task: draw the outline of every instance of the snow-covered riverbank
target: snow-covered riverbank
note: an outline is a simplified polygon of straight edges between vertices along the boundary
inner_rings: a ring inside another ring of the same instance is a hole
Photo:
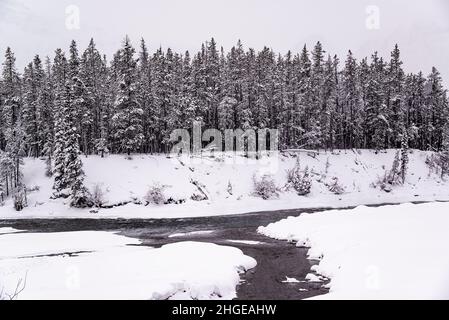
[[[0,228],[0,291],[5,299],[14,294],[18,285],[18,299],[206,299],[233,299],[236,295],[236,287],[240,280],[239,274],[255,266],[256,262],[253,258],[246,256],[237,248],[206,243],[192,242],[179,242],[156,249],[139,245],[141,241],[107,232],[91,231],[48,233],[22,233],[6,228]]]
[[[110,207],[97,210],[69,208],[68,200],[59,199],[51,200],[53,179],[45,177],[45,164],[43,160],[27,158],[23,169],[25,183],[30,190],[28,194],[28,207],[20,212],[15,212],[10,198],[0,209],[0,219],[15,218],[67,218],[74,217],[97,218],[166,218],[232,214],[260,211],[301,208],[342,207],[370,204],[395,203],[418,201],[449,200],[449,182],[442,180],[437,173],[431,172],[425,161],[431,152],[412,150],[409,155],[409,166],[405,184],[394,187],[389,194],[372,185],[391,168],[396,150],[389,150],[382,154],[367,150],[348,151],[322,152],[317,155],[302,152],[299,157],[302,169],[308,167],[312,180],[311,193],[306,196],[299,196],[293,191],[282,191],[287,179],[287,170],[295,166],[296,158],[292,155],[283,154],[277,157],[249,162],[243,157],[234,158],[228,154],[199,159],[195,158],[189,163],[179,159],[169,158],[163,155],[134,155],[131,160],[122,155],[113,155],[103,158],[92,156],[83,159],[86,176],[86,186],[93,192],[95,185],[103,194],[103,206]],[[270,171],[280,191],[278,198],[264,200],[253,195],[253,177]],[[145,204],[145,196],[150,188],[155,185],[162,186],[165,200],[173,203],[163,205]],[[329,183],[338,178],[339,184],[345,189],[343,194],[333,194],[328,188]]]
[[[416,204],[408,204],[370,208],[362,206],[351,210],[335,210],[311,214],[304,214],[299,217],[293,217],[259,228],[259,232],[269,237],[297,242],[298,246],[310,247],[308,254],[310,259],[319,259],[319,264],[313,267],[315,274],[311,274],[309,278],[317,280],[322,276],[330,278],[330,294],[315,297],[320,299],[449,299],[449,204],[445,203]]]

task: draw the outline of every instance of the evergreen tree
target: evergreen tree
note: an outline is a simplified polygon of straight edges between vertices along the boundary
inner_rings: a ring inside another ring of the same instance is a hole
[[[53,157],[54,161],[53,173],[54,181],[53,189],[55,190],[55,197],[66,197],[69,195],[67,191],[69,184],[66,177],[65,168],[65,151],[67,144],[67,125],[65,121],[65,115],[70,94],[70,89],[67,84],[68,80],[68,65],[64,54],[61,49],[57,49],[52,68],[52,76],[55,94],[54,107],[54,132],[55,130]]]
[[[42,148],[42,142],[40,139],[40,132],[42,124],[41,117],[42,106],[40,105],[42,101],[41,96],[43,92],[42,88],[44,80],[44,73],[39,56],[36,56],[32,63],[31,63],[25,68],[24,77],[24,102],[23,115],[25,127],[26,139],[26,143],[28,147],[28,154],[38,157]]]
[[[119,150],[128,154],[138,149],[143,139],[141,119],[143,111],[140,107],[137,97],[136,89],[137,83],[136,79],[137,75],[137,69],[134,57],[135,50],[132,46],[128,37],[125,37],[122,48],[118,54],[118,91],[115,103],[115,113],[112,119],[114,130],[114,138]]]
[[[402,67],[402,62],[400,59],[400,51],[397,44],[391,54],[391,59],[387,68],[386,91],[385,102],[387,109],[390,126],[387,137],[389,146],[398,147],[400,146],[400,140],[401,134],[404,129],[403,108],[403,96],[404,74]]]
[[[439,72],[434,66],[431,73],[428,78],[426,86],[426,99],[427,109],[430,111],[429,114],[431,126],[431,132],[430,143],[434,150],[439,151],[442,149],[443,143],[443,136],[448,117],[448,108],[446,91],[442,85],[442,80]]]
[[[139,81],[138,85],[139,87],[139,93],[138,91],[140,105],[143,111],[142,122],[142,127],[144,138],[144,148],[146,152],[153,151],[152,144],[154,140],[154,131],[152,125],[154,114],[153,106],[152,101],[152,83],[151,66],[151,62],[148,50],[144,39],[142,39],[141,42],[139,57],[139,63],[138,67]]]
[[[22,159],[25,154],[25,133],[23,128],[22,115],[22,109],[21,84],[19,75],[16,70],[15,61],[15,57],[9,46],[6,51],[2,74],[3,78],[2,87],[2,100],[3,104],[2,109],[2,130],[5,141],[5,153],[2,160],[2,169],[4,177],[4,183],[11,185],[7,193],[12,193],[15,198],[23,201],[16,201],[15,209],[19,211],[27,204],[23,199],[23,195],[25,188],[23,184],[21,168],[22,163]]]
[[[360,121],[360,95],[357,76],[357,63],[350,50],[345,63],[345,67],[342,74],[342,91],[343,121],[342,143],[343,148],[352,148],[361,146],[362,133]]]
[[[388,117],[387,110],[384,100],[384,63],[382,59],[378,57],[377,52],[372,55],[372,61],[370,67],[370,73],[367,84],[364,115],[365,119],[364,118],[365,137],[366,145],[378,150],[384,149],[388,146],[386,142],[390,124]]]

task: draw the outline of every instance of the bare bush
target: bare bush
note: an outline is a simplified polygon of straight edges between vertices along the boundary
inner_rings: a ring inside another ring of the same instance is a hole
[[[326,187],[327,185],[329,191],[335,194],[340,195],[346,192],[344,186],[341,185],[338,178],[337,177],[333,177],[331,180],[331,182],[326,184]]]
[[[279,195],[274,180],[271,175],[265,174],[260,178],[255,177],[257,176],[253,176],[254,190],[254,194],[259,197],[260,197],[265,200],[276,197]]]
[[[442,178],[449,174],[449,152],[447,151],[445,152],[434,153],[429,156],[427,156],[426,161],[425,161],[428,166],[430,171],[440,175],[441,179]]]
[[[92,196],[93,206],[97,208],[99,208],[103,206],[105,202],[104,198],[104,194],[101,184],[96,183],[98,184],[94,184],[92,191]]]
[[[161,205],[165,203],[166,202],[166,198],[164,194],[165,186],[162,185],[158,183],[154,183],[149,189],[144,199],[147,203],[148,204],[152,204]]]
[[[6,292],[6,291],[3,286],[0,289],[0,301],[3,300],[16,300],[20,294],[24,290],[25,290],[27,278],[27,274],[25,274],[25,277],[18,280],[15,288],[13,292],[11,293]]]
[[[229,195],[233,195],[233,187],[230,181],[228,181],[227,191]]]
[[[209,199],[209,197],[207,193],[206,186],[197,180],[196,180],[192,178],[190,181],[197,189],[198,193],[193,193],[190,198],[194,201],[204,201]]]
[[[391,169],[385,171],[383,176],[378,178],[378,179],[373,185],[374,187],[378,187],[382,190],[386,192],[391,192],[392,188],[397,185],[403,184],[403,177],[404,175],[401,168],[401,160],[398,152],[397,152],[393,161]]]
[[[13,195],[13,197],[14,207],[16,211],[22,211],[27,205],[26,189],[23,187],[18,187],[15,191]]]

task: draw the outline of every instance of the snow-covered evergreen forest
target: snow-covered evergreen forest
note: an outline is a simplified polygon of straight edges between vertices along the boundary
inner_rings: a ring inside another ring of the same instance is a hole
[[[8,196],[14,192],[16,209],[21,209],[23,198],[20,165],[23,157],[44,157],[47,162],[47,174],[54,177],[55,197],[72,195],[72,206],[90,206],[88,192],[83,185],[84,177],[80,155],[115,153],[166,153],[171,149],[170,133],[177,128],[191,129],[194,121],[199,121],[204,128],[230,129],[271,128],[280,130],[279,148],[338,149],[361,148],[371,149],[404,148],[439,151],[444,148],[448,114],[448,99],[437,68],[414,74],[403,70],[399,46],[393,47],[390,57],[381,57],[375,52],[369,57],[354,57],[350,50],[346,57],[338,57],[325,51],[321,43],[296,53],[279,54],[267,47],[257,53],[254,49],[245,49],[240,41],[227,52],[213,40],[203,43],[199,52],[193,53],[158,49],[152,54],[143,39],[136,49],[127,36],[123,41],[122,46],[110,60],[97,49],[93,39],[83,52],[73,40],[67,52],[58,48],[52,57],[35,56],[22,72],[18,70],[13,51],[8,47],[4,58],[0,90],[0,127],[1,173],[0,194]]]

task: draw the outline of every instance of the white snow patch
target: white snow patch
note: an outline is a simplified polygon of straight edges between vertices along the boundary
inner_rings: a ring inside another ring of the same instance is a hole
[[[283,280],[282,283],[300,283],[300,281],[295,278],[286,277],[286,280]]]
[[[79,252],[104,250],[109,248],[141,243],[139,240],[117,235],[113,233],[100,231],[78,231],[74,232],[44,233],[35,233],[7,234],[2,236],[0,243],[0,259],[13,258],[19,258],[37,256]]]
[[[26,279],[26,286],[24,291],[19,294],[19,299],[172,299],[180,298],[197,299],[233,299],[236,295],[236,287],[240,280],[239,273],[254,267],[257,262],[252,258],[244,255],[239,249],[207,243],[181,242],[164,246],[158,249],[141,246],[125,246],[131,244],[138,244],[138,240],[104,232],[72,232],[68,233],[40,234],[31,233],[2,235],[0,253],[0,286],[7,292],[13,292],[19,279]],[[38,253],[55,254],[74,250],[86,250],[95,251],[71,256],[65,255],[30,257]],[[12,249],[7,248],[12,245]]]
[[[305,278],[308,282],[322,282],[322,278],[312,273],[308,273]]]
[[[214,232],[213,230],[205,230],[201,231],[196,231],[184,233],[178,233],[172,234],[168,236],[169,238],[178,237],[185,237],[199,235],[205,235],[210,234]]]
[[[263,244],[263,242],[250,240],[226,240],[227,242],[236,243],[251,245],[258,245]]]
[[[0,235],[4,234],[8,234],[12,233],[21,232],[22,230],[15,229],[10,227],[1,227],[0,230]]]
[[[313,271],[330,279],[330,293],[316,298],[347,299],[449,299],[449,203],[430,203],[428,204],[407,204],[374,208],[362,206],[351,210],[336,210],[291,217],[258,229],[260,233],[278,239],[297,241],[297,246],[309,246],[308,256],[312,259],[319,259],[319,264],[313,267]]]

